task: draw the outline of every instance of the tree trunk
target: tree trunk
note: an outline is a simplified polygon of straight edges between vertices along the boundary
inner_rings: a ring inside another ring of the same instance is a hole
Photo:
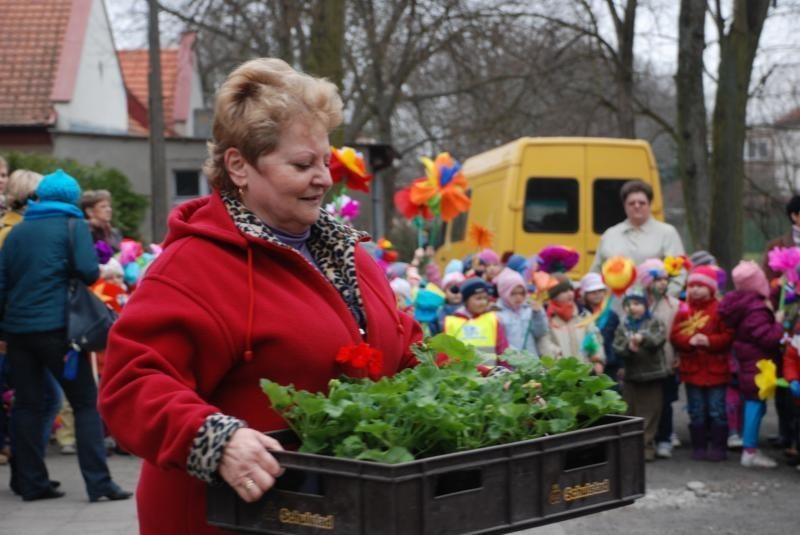
[[[711,190],[711,184],[708,172],[707,118],[704,96],[703,69],[703,53],[705,46],[705,28],[706,12],[704,3],[693,0],[682,0],[679,18],[679,39],[678,66],[676,78],[677,102],[677,148],[678,172],[682,185],[686,219],[691,241],[690,247],[695,250],[708,248]]]
[[[729,269],[742,258],[744,209],[743,196],[744,184],[743,151],[746,127],[746,109],[752,68],[760,36],[771,0],[734,0],[733,24],[720,41],[720,59],[717,89],[712,129],[713,147],[711,161],[713,191],[711,215],[710,246],[722,267]]]
[[[345,18],[346,0],[317,0],[312,8],[313,20],[311,30],[309,50],[305,61],[304,70],[310,74],[327,78],[327,79],[342,89],[344,46]],[[331,134],[331,143],[337,146],[343,143],[343,129],[338,129]]]
[[[169,204],[166,179],[166,152],[165,145],[160,53],[159,24],[158,17],[159,9],[157,0],[149,0],[148,36],[149,56],[148,91],[149,127],[151,190],[152,241],[157,244],[165,238],[167,227],[167,219]]]
[[[619,17],[613,2],[609,0],[608,5],[614,20],[617,40],[618,61],[615,75],[617,87],[617,107],[618,133],[620,137],[632,139],[636,137],[634,106],[634,56],[635,20],[637,5],[637,0],[628,0],[626,3],[623,18]]]

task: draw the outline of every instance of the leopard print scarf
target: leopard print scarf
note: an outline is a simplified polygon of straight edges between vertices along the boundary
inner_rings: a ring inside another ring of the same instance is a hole
[[[311,253],[317,264],[316,268],[327,278],[342,297],[364,333],[366,329],[366,320],[362,296],[357,282],[355,260],[355,245],[369,236],[366,232],[356,230],[339,222],[324,210],[321,210],[319,220],[312,226],[307,244]],[[244,234],[273,243],[282,247],[291,248],[278,239],[266,224],[262,221],[236,197],[229,193],[221,193],[223,202],[236,227]]]

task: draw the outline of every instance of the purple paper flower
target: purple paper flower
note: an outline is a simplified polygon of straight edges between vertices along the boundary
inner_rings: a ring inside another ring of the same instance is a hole
[[[98,262],[101,264],[106,264],[112,256],[113,256],[114,252],[112,248],[109,244],[102,240],[97,240],[94,245],[95,251],[98,258]]]

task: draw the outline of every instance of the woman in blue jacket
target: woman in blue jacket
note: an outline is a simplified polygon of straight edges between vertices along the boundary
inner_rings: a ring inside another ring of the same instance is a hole
[[[90,501],[106,497],[113,500],[130,498],[131,494],[112,481],[106,462],[102,426],[97,409],[97,391],[88,360],[81,354],[75,379],[64,379],[64,356],[68,350],[66,331],[66,300],[69,279],[75,277],[90,285],[98,278],[99,268],[90,233],[77,204],[80,196],[80,188],[74,178],[59,170],[43,178],[36,191],[38,202],[30,202],[23,219],[9,234],[0,253],[0,311],[15,394],[14,438],[15,442],[15,470],[18,488],[24,501],[62,497],[64,493],[51,486],[41,449],[41,441],[44,369],[48,368],[59,381],[74,411],[78,459]],[[71,246],[68,220],[77,219]]]

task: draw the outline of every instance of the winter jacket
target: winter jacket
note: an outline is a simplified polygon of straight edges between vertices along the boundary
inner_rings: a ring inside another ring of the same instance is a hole
[[[605,363],[605,354],[602,337],[589,311],[577,311],[568,323],[555,314],[549,319],[549,331],[539,342],[539,354],[551,356],[557,358],[573,356],[588,362],[595,361]],[[587,354],[586,347],[596,347],[595,353],[591,355]]]
[[[734,330],[733,345],[733,354],[739,365],[738,377],[740,390],[745,399],[758,400],[758,388],[755,384],[755,377],[759,372],[756,363],[763,359],[778,359],[783,332],[782,324],[776,323],[774,313],[767,306],[763,298],[757,292],[736,290],[725,295],[718,308],[719,314],[723,321]]]
[[[544,310],[534,311],[532,307],[526,303],[517,310],[508,307],[500,299],[498,315],[508,341],[509,346],[515,349],[524,349],[538,356],[537,347],[537,340],[546,334],[548,329],[548,323]]]
[[[690,385],[704,387],[726,385],[730,380],[731,376],[728,362],[733,335],[733,331],[721,321],[717,312],[718,301],[713,298],[700,303],[694,302],[680,309],[674,320],[670,339],[680,360],[679,370],[683,382]],[[693,346],[688,343],[693,334],[704,333],[709,340],[709,347]]]
[[[666,295],[659,298],[650,300],[650,311],[652,316],[659,319],[665,326],[667,335],[667,339],[664,348],[665,360],[670,374],[674,373],[675,357],[676,359],[675,350],[669,338],[675,318],[681,305],[681,301],[670,295]]]
[[[286,427],[286,423],[270,406],[258,383],[262,377],[313,392],[325,391],[329,381],[342,373],[334,359],[339,348],[363,342],[356,319],[340,293],[326,277],[293,248],[240,232],[218,193],[183,204],[171,213],[164,251],[151,266],[110,333],[98,404],[105,422],[122,447],[144,459],[136,496],[141,534],[217,534],[223,532],[206,524],[206,487],[219,463],[206,444],[224,443],[243,423],[262,432]],[[345,237],[349,231],[323,212],[311,231],[320,230],[329,258],[341,258],[354,249],[354,269],[366,319],[366,342],[383,352],[382,375],[389,375],[415,362],[408,346],[422,337],[417,323],[396,310],[394,295],[378,265],[356,241],[326,240],[332,227]]]
[[[667,337],[667,331],[663,322],[654,316],[642,321],[641,326],[635,332],[627,328],[624,323],[620,323],[616,331],[613,344],[616,355],[623,359],[625,372],[625,381],[636,382],[646,382],[661,379],[668,376],[670,371],[667,366],[664,348]],[[634,352],[629,347],[629,343],[633,335],[640,333],[643,338],[638,350]]]
[[[3,331],[15,334],[45,332],[64,328],[66,324],[66,303],[69,280],[73,275],[87,284],[95,283],[99,275],[99,267],[97,258],[86,222],[80,218],[74,228],[74,242],[72,259],[69,252],[68,218],[65,214],[35,219],[26,219],[16,225],[8,235],[0,252],[0,311]]]

